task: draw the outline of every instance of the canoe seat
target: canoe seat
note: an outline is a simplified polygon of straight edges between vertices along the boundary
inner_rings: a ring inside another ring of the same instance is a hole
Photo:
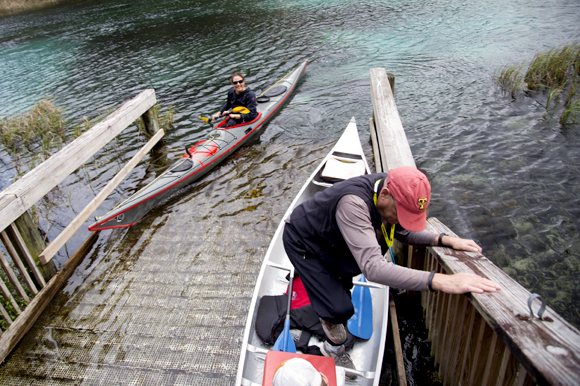
[[[265,386],[272,386],[273,377],[278,367],[284,362],[293,358],[301,358],[308,361],[320,372],[321,372],[327,376],[329,382],[329,386],[335,386],[344,385],[345,382],[337,383],[336,365],[333,359],[329,357],[320,356],[295,353],[290,353],[279,351],[269,351],[266,355],[262,385]]]
[[[334,152],[327,160],[324,166],[313,181],[315,184],[328,187],[335,183],[354,177],[365,174],[366,168],[364,161],[361,157],[350,154],[340,153]]]

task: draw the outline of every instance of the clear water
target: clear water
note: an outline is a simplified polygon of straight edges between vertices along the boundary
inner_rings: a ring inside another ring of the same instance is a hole
[[[580,252],[580,141],[578,124],[563,125],[543,118],[545,98],[520,95],[513,101],[494,86],[493,75],[503,66],[530,60],[536,53],[580,40],[580,3],[574,0],[406,1],[299,0],[235,1],[124,0],[84,1],[0,19],[0,117],[24,113],[48,93],[73,122],[117,106],[146,88],[154,88],[163,107],[175,106],[175,127],[166,135],[166,149],[161,159],[142,163],[94,214],[103,215],[124,195],[149,182],[175,157],[210,130],[197,117],[217,111],[223,102],[229,75],[237,70],[247,74],[247,84],[259,92],[307,58],[310,62],[305,79],[294,97],[266,129],[260,145],[231,162],[250,162],[254,150],[291,148],[335,141],[353,115],[357,119],[359,130],[370,156],[368,119],[372,114],[369,85],[369,68],[383,67],[396,76],[396,102],[418,167],[426,171],[432,180],[433,194],[431,212],[461,236],[473,238],[484,248],[484,254],[529,290],[541,294],[554,309],[579,328]],[[288,194],[257,195],[245,203],[210,198],[215,192],[202,183],[185,194],[184,204],[177,200],[151,213],[147,225],[172,226],[164,221],[192,204],[190,195],[206,197],[216,215],[236,223],[235,214],[257,204],[277,223],[300,184],[284,166],[292,164],[292,157],[311,157],[310,153],[276,151],[277,162],[284,167],[256,179],[232,180],[232,192],[240,192],[245,184],[268,185],[274,192],[288,185]],[[60,223],[47,232],[52,235],[67,224],[145,141],[130,128],[112,146],[61,185],[64,203],[71,202],[74,210],[56,209],[52,216]],[[0,147],[0,189],[9,185],[16,173],[11,155]],[[67,250],[75,250],[88,232],[82,229]],[[67,252],[61,252],[56,263],[62,266]],[[215,226],[202,218],[196,226]],[[224,169],[215,176],[229,175]]]

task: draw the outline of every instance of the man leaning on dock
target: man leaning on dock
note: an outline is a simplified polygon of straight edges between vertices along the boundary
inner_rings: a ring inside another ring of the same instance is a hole
[[[498,284],[476,275],[461,273],[451,275],[415,270],[396,265],[384,258],[375,232],[381,229],[388,244],[395,238],[405,244],[421,246],[447,246],[458,250],[481,252],[481,247],[471,240],[426,231],[426,214],[430,199],[431,188],[426,176],[415,168],[402,166],[388,172],[359,176],[333,185],[295,208],[286,222],[283,237],[285,250],[297,273],[301,277],[313,308],[318,315],[326,335],[326,340],[321,348],[323,354],[334,358],[337,365],[349,368],[355,368],[343,344],[347,338],[345,324],[355,312],[351,300],[352,278],[362,272],[368,280],[393,287],[417,291],[438,290],[453,294],[472,292],[493,292],[501,288]],[[357,376],[347,375],[351,380]]]

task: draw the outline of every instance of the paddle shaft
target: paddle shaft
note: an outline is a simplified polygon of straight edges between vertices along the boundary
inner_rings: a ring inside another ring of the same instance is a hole
[[[291,305],[293,286],[293,274],[294,276],[293,269],[290,271],[289,278],[288,297],[288,301],[285,320],[283,333],[284,335],[283,340],[284,338],[284,346],[282,347],[282,351],[288,351],[288,339],[292,339],[290,332],[290,317]],[[294,351],[295,353],[295,348]]]
[[[295,353],[296,349],[293,339],[290,333],[290,316],[291,304],[293,289],[294,268],[292,267],[289,271],[288,301],[285,320],[284,324],[284,328],[282,332],[276,341],[274,345],[273,350],[277,351],[281,351]],[[276,264],[270,264],[274,267],[283,269],[287,269],[286,267],[280,266]]]

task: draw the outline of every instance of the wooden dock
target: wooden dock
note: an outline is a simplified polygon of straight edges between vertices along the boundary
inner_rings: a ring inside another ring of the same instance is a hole
[[[0,194],[0,226],[3,240],[17,269],[2,255],[7,279],[5,294],[19,316],[15,319],[3,308],[3,316],[10,325],[0,338],[0,383],[10,385],[65,385],[156,384],[233,385],[245,317],[261,261],[280,217],[286,209],[285,201],[273,209],[254,204],[252,211],[236,210],[226,222],[209,208],[183,204],[178,215],[165,217],[162,221],[147,220],[123,232],[112,232],[108,239],[95,242],[96,236],[88,240],[59,272],[50,269],[50,258],[92,211],[88,208],[48,247],[34,243],[35,236],[26,217],[28,208],[93,153],[78,148],[92,145],[95,151],[143,114],[152,125],[150,146],[162,136],[148,114],[155,101],[154,90],[146,90],[106,119],[95,131],[82,136],[74,146],[69,145],[47,165],[43,164]],[[491,294],[447,295],[439,292],[421,294],[425,320],[439,374],[445,385],[577,385],[580,372],[580,333],[549,307],[540,315],[540,301],[481,254],[458,252],[443,247],[421,248],[399,245],[398,263],[414,268],[447,273],[472,272],[501,283],[502,291]],[[378,171],[415,163],[400,120],[390,82],[385,69],[370,70],[371,92],[374,115],[369,121]],[[205,178],[204,187],[219,199],[237,208],[235,199],[222,182],[244,173],[232,172],[236,163],[230,163]],[[261,157],[270,162],[243,165],[255,175],[271,176],[276,168],[276,156],[283,151],[272,144]],[[325,149],[298,158],[294,179],[299,182],[306,178],[308,167]],[[428,228],[437,232],[455,233],[436,219],[428,220]],[[57,166],[72,157],[76,165],[70,170]],[[295,194],[302,184],[289,184],[288,196]],[[205,228],[196,225],[211,217],[214,222]],[[404,379],[404,369],[401,365],[399,379]],[[396,311],[391,304],[391,317],[396,317]],[[185,202],[199,194],[195,190]],[[75,290],[62,290],[63,286],[72,286]],[[283,152],[300,151],[284,147]],[[72,284],[76,280],[83,282],[78,287]],[[135,160],[127,164],[126,174]],[[110,185],[123,178],[120,174]]]
[[[502,289],[495,293],[456,295],[426,292],[422,293],[422,303],[435,363],[439,368],[439,376],[445,385],[518,385],[578,385],[580,377],[580,332],[548,306],[541,314],[541,299],[528,291],[480,253],[462,252],[443,247],[415,248],[409,245],[399,257],[401,263],[411,268],[450,274],[462,272],[474,273],[501,284]],[[383,68],[371,69],[371,94],[374,111],[374,116],[370,123],[375,153],[380,155],[376,163],[381,170],[387,170],[403,165],[416,167],[398,114],[390,80]],[[429,218],[427,229],[437,233],[445,233],[456,236],[454,232],[435,218]]]

